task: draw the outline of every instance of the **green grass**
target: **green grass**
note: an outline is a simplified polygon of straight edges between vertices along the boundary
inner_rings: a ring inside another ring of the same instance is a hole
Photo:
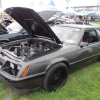
[[[4,83],[0,81],[0,100],[100,100],[100,62],[98,62],[93,64],[76,71],[70,74],[68,78],[67,82],[63,88],[56,90],[58,91],[52,92],[48,92],[42,89],[36,91],[25,95],[20,95],[15,93],[10,89],[3,84]]]
[[[100,22],[91,22],[91,24],[95,24],[100,25]]]

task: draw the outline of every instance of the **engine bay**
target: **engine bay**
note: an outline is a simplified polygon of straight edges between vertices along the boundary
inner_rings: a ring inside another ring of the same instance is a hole
[[[6,52],[18,58],[19,59],[20,59],[24,60],[29,58],[35,54],[39,54],[53,49],[57,47],[57,44],[53,42],[40,39],[32,39],[30,40],[18,43],[12,45],[8,45],[2,48],[6,51]]]

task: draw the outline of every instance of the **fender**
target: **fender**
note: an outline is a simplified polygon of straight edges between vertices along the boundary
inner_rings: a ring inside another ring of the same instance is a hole
[[[59,62],[63,62],[63,61],[69,64],[69,63],[68,59],[64,58],[60,58],[62,57],[58,58],[54,59],[56,60],[52,60],[45,70],[45,74],[49,68],[53,65]]]

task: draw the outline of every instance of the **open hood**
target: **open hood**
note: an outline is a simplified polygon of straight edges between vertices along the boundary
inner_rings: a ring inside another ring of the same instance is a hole
[[[11,7],[13,8],[8,8],[4,11],[8,14],[18,22],[32,37],[35,37],[40,36],[49,38],[57,43],[61,44],[61,41],[59,39],[50,28],[40,16],[33,10],[28,8],[16,7]]]

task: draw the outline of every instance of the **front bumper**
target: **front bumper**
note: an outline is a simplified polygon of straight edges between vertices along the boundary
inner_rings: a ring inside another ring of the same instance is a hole
[[[41,87],[42,87],[42,85],[44,78],[45,75],[40,75],[33,77],[20,80],[16,80],[16,79],[11,81],[11,79],[9,79],[4,76],[0,73],[0,79],[9,87],[17,93],[20,94],[24,94],[31,91],[35,90]]]
[[[5,55],[4,54],[6,53],[2,53],[1,55],[0,53],[0,78],[5,84],[11,88],[12,88],[12,91],[13,89],[16,93],[23,94],[36,89],[42,87],[42,85],[44,78],[45,74],[44,73],[40,73],[35,75],[28,76],[23,78],[17,77],[17,74],[13,74],[17,72],[13,72],[15,71],[8,66],[10,66],[10,62],[15,63],[13,64],[17,64],[21,61],[16,60],[15,58],[11,56],[12,57],[9,57]],[[9,59],[10,58],[12,59]]]

